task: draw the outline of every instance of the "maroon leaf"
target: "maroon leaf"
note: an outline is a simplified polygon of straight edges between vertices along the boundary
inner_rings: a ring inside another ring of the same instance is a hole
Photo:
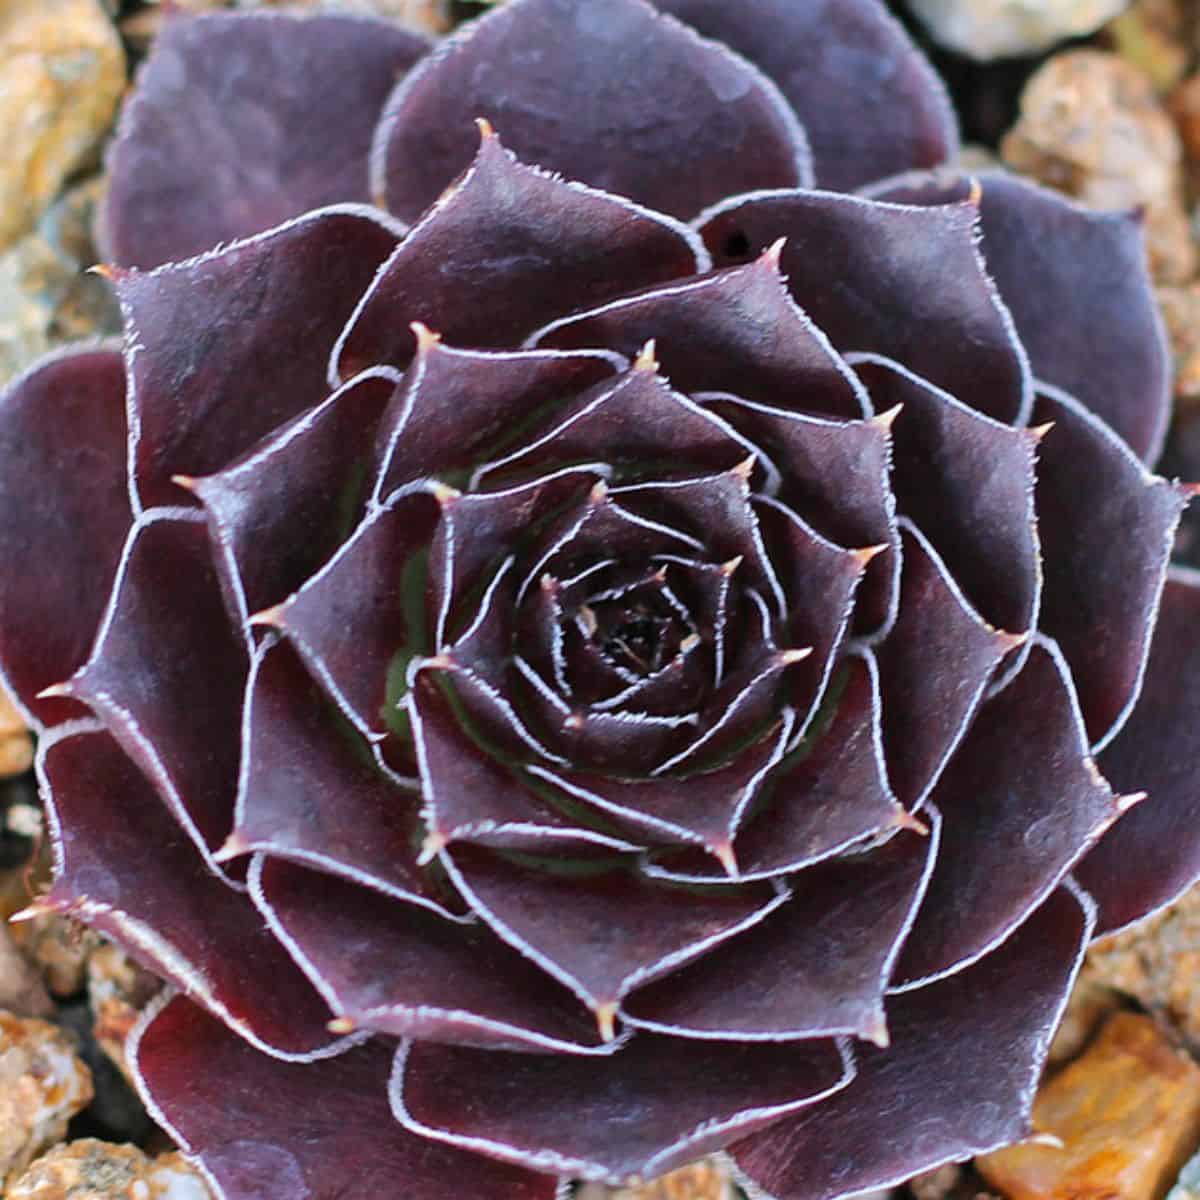
[[[637,1037],[625,1051],[604,1059],[503,1053],[417,1043],[400,1049],[391,1086],[392,1109],[406,1128],[438,1141],[471,1148],[510,1162],[619,1184],[667,1172],[785,1115],[820,1103],[846,1086],[854,1071],[846,1053],[827,1040],[768,1047],[724,1042],[681,1046],[678,1040],[648,1034]]]
[[[788,756],[766,781],[757,810],[749,815],[734,847],[741,878],[769,878],[808,867],[878,833],[889,834],[909,821],[888,786],[882,751],[877,670],[870,651],[847,659],[844,676],[834,679],[830,720],[813,729],[794,754]],[[650,876],[692,882],[718,882],[723,877],[703,855],[666,856],[646,868]]]
[[[657,6],[744,55],[774,80],[800,117],[811,144],[817,186],[847,192],[880,177],[919,166],[933,166],[953,156],[958,142],[955,117],[943,84],[897,22],[877,0],[840,0],[836,3],[797,3],[793,0],[758,0],[735,5],[723,0],[653,0]],[[854,85],[846,87],[847,73],[853,74]]]
[[[818,328],[793,303],[779,269],[778,247],[774,247],[752,264],[619,299],[601,307],[553,322],[529,338],[530,344],[566,348],[606,346],[633,358],[651,338],[664,374],[675,387],[686,392],[726,391],[766,405],[792,402],[797,409],[854,418],[869,410],[864,389]]]
[[[1045,568],[1041,628],[1057,640],[1072,670],[1089,733],[1100,748],[1109,742],[1127,718],[1140,688],[1159,600],[1178,522],[1189,492],[1150,474],[1112,430],[1067,394],[1048,387],[1039,391],[1034,420],[1055,423],[1041,445],[1036,497]]]
[[[372,510],[331,561],[282,606],[260,615],[259,620],[279,627],[346,716],[367,736],[377,740],[387,732],[388,673],[395,655],[421,653],[428,638],[423,574],[406,586],[406,572],[418,567],[443,511],[435,493],[416,485],[398,492],[385,506]]]
[[[421,322],[456,345],[509,348],[552,317],[574,309],[595,305],[631,289],[672,279],[708,267],[707,257],[692,231],[667,216],[638,207],[625,198],[567,183],[539,168],[519,162],[487,127],[473,165],[413,229],[375,279],[334,350],[330,371],[341,379],[375,362],[405,366],[418,347],[410,322]],[[490,19],[507,19],[511,9],[507,6]],[[435,128],[452,129],[442,113]],[[477,139],[476,128],[468,123],[463,132]],[[625,5],[643,0],[618,0]]]
[[[1200,821],[1199,796],[1195,783],[1195,765],[1200,759],[1200,725],[1195,688],[1200,676],[1200,582],[1193,571],[1175,570],[1167,581],[1140,698],[1123,730],[1099,759],[1104,773],[1118,789],[1147,789],[1150,797],[1127,813],[1079,866],[1077,873],[1083,885],[1094,892],[1100,908],[1098,933],[1108,933],[1124,927],[1174,900],[1200,876],[1200,845],[1194,835]]]
[[[61,688],[61,693],[83,701],[99,716],[118,743],[153,784],[172,813],[208,862],[229,831],[237,779],[242,695],[248,665],[246,647],[229,625],[200,512],[157,508],[145,514],[132,529],[123,554],[107,613],[88,661]]]
[[[1158,457],[1170,415],[1171,363],[1161,318],[1146,269],[1142,219],[1136,212],[1096,212],[1023,178],[990,171],[979,177],[984,256],[1005,300],[1038,379],[1068,391],[1109,424],[1151,465]],[[938,204],[964,199],[974,184],[965,177],[942,174],[914,175],[886,182],[870,193],[881,198],[921,204]]]
[[[635,851],[636,846],[570,820],[539,795],[519,770],[499,762],[473,740],[459,722],[446,694],[423,671],[409,694],[407,705],[420,765],[424,804],[423,815],[428,831],[426,855],[454,842],[468,842],[536,853],[567,856],[599,846],[618,851]]]
[[[224,470],[199,479],[175,478],[198,496],[208,513],[215,558],[234,618],[239,624],[255,613],[286,599],[337,549],[363,509],[364,481],[379,421],[398,384],[400,375],[384,367],[356,377],[321,405],[298,416]]]
[[[899,534],[895,522],[895,503],[890,481],[892,412],[863,420],[833,421],[765,404],[755,404],[731,394],[701,393],[696,398],[736,428],[776,464],[780,480],[778,498],[832,542],[848,548],[887,547],[869,566],[859,598],[856,633],[878,635],[894,619],[899,587]],[[855,480],[854,488],[846,488],[847,478]]]
[[[932,208],[882,203],[837,193],[782,191],[758,196],[734,197],[702,215],[696,223],[718,267],[740,262],[786,236],[781,265],[795,300],[842,352],[873,352],[896,359],[969,405],[1005,422],[1027,415],[1032,397],[1028,361],[977,247],[978,208],[972,203],[950,204]]]
[[[776,86],[745,60],[637,0],[608,0],[603,4],[561,4],[553,0],[517,0],[466,27],[408,77],[388,101],[372,153],[372,184],[389,209],[414,220],[471,161],[471,120],[481,116],[496,124],[523,159],[685,219],[722,196],[759,188],[805,184],[811,181],[811,162],[804,131]],[[552,47],[552,53],[530,53],[530,47]]]
[[[330,1012],[263,923],[247,895],[205,866],[143,775],[97,722],[84,721],[65,724],[45,736],[39,747],[39,772],[48,802],[55,856],[56,878],[45,906],[70,913],[116,941],[142,964],[184,990],[262,1052],[307,1061],[340,1049],[325,1028]]]
[[[444,902],[417,870],[421,836],[418,819],[419,798],[413,789],[403,789],[374,763],[356,731],[340,725],[332,707],[289,646],[269,636],[256,652],[247,694],[242,763],[234,830],[222,857],[259,851],[299,861],[316,870],[332,873],[417,903],[438,907]]]
[[[675,969],[764,919],[787,895],[764,886],[703,895],[646,879],[626,862],[597,861],[589,871],[557,871],[524,865],[465,845],[443,853],[442,861],[473,909],[506,941],[581,998],[596,1014],[602,1028],[610,1022],[620,999],[629,991]]]
[[[302,1065],[282,1063],[257,1053],[181,995],[153,1004],[134,1033],[128,1053],[142,1091],[158,1121],[229,1200],[266,1200],[270,1197],[337,1197],[341,1200],[364,1200],[393,1193],[398,1181],[425,1200],[555,1200],[556,1180],[501,1164],[409,1134],[390,1122],[385,1096],[392,1053],[380,1041],[359,1046],[333,1059]]]
[[[0,573],[0,678],[30,725],[52,724],[82,710],[73,702],[58,698],[38,698],[38,692],[69,677],[88,655],[107,600],[131,519],[126,481],[125,367],[115,346],[78,347],[46,358],[12,382],[0,397],[0,551],[9,568]]]
[[[263,912],[339,1017],[339,1025],[435,1042],[541,1053],[610,1053],[621,1044],[601,1040],[594,1017],[567,991],[478,923],[457,922],[347,882],[322,879],[293,864],[267,859],[252,867],[251,882]]]
[[[380,502],[398,487],[420,478],[466,467],[494,454],[496,448],[550,403],[562,404],[625,365],[623,358],[603,352],[566,353],[535,351],[499,354],[446,347],[438,336],[419,329],[417,354],[383,421],[377,451],[377,472],[372,494]],[[447,413],[454,413],[453,423],[446,420]]]
[[[148,272],[119,272],[114,276],[131,348],[129,364],[132,458],[136,494],[144,505],[182,503],[187,496],[170,481],[175,474],[197,476],[218,471],[280,424],[327,398],[326,362],[330,348],[378,268],[396,244],[401,230],[384,216],[366,208],[346,206],[312,212],[272,230],[189,261]],[[313,304],[311,287],[320,280],[320,303]]]
[[[842,1093],[800,1115],[734,1145],[730,1151],[751,1185],[764,1188],[780,1200],[823,1200],[894,1185],[944,1162],[963,1160],[1022,1138],[1032,1132],[1030,1113],[1049,1042],[1061,1016],[1095,918],[1091,899],[1063,886],[1010,939],[973,966],[934,985],[889,1000],[888,1009],[891,1046],[885,1050],[861,1049],[857,1077]]]
[[[389,22],[356,16],[272,12],[171,17],[155,40],[131,101],[125,105],[117,137],[109,154],[109,189],[100,230],[103,254],[120,265],[147,268],[190,257],[220,243],[257,233],[326,204],[367,201],[367,160],[377,116],[397,78],[424,54],[429,43]]]
[[[970,606],[932,547],[915,527],[905,521],[902,532],[904,553],[899,617],[889,637],[877,648],[883,700],[883,734],[890,780],[899,799],[909,810],[921,806],[971,721],[996,670],[1005,655],[1023,643],[1022,637],[993,629]]]
[[[1035,455],[1041,431],[1017,430],[989,419],[890,360],[873,356],[851,359],[878,409],[902,408],[892,429],[894,452],[892,480],[900,512],[912,520],[930,540],[969,599],[988,622],[1011,633],[1029,633],[1035,622],[1040,598],[1041,572],[1034,506]]]
[[[775,1042],[847,1033],[885,1045],[888,1037],[883,997],[900,944],[911,925],[937,855],[937,820],[931,837],[904,830],[878,848],[811,867],[799,876],[797,894],[771,917],[682,970],[631,995],[622,1006],[622,1013],[632,1025],[670,1035],[696,1038]]]
[[[1002,941],[1055,889],[1069,870],[1120,814],[1121,806],[1091,758],[1068,667],[1053,644],[1039,639],[1016,679],[982,707],[933,792],[932,801],[943,814],[942,848],[927,896],[900,961],[896,980],[907,988],[962,968]]]

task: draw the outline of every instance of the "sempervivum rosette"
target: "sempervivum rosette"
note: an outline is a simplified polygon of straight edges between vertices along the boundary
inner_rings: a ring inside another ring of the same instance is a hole
[[[227,1197],[551,1197],[565,1178],[641,1178],[723,1148],[762,1195],[833,1198],[1022,1137],[1046,1046],[1087,941],[1162,906],[1200,874],[1196,779],[1200,590],[1167,564],[1186,489],[1150,474],[1167,419],[1167,366],[1134,216],[1089,214],[1015,179],[920,173],[953,151],[944,98],[916,53],[874,2],[514,0],[432,51],[382,23],[339,18],[219,17],[171,23],[147,66],[115,149],[106,230],[127,338],[44,361],[2,398],[3,514],[0,649],[9,685],[41,729],[40,766],[57,856],[49,905],[102,929],[179,989],[149,1012],[130,1049],[146,1098]]]

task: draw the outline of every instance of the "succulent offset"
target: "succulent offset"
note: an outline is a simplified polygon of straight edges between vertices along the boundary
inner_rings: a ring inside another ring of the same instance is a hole
[[[1189,488],[1151,474],[1168,421],[1168,364],[1135,214],[1090,214],[1017,178],[957,172],[954,124],[941,85],[875,0],[511,0],[436,47],[375,19],[241,14],[171,19],[146,65],[114,145],[104,235],[126,340],[74,349],[37,364],[0,399],[2,549],[24,568],[0,580],[0,655],[6,683],[36,726],[57,874],[40,907],[69,912],[112,937],[173,985],[136,1030],[130,1056],[149,1104],[227,1199],[378,1196],[553,1198],[571,1177],[625,1182],[725,1150],[755,1195],[833,1199],[1022,1138],[1044,1053],[1087,942],[1165,905],[1200,875],[1200,587],[1168,558]]]

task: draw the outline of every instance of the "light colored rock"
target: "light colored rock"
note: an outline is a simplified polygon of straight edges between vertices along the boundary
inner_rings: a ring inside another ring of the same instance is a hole
[[[6,247],[30,229],[71,173],[84,166],[108,131],[126,82],[125,56],[115,28],[97,0],[5,0],[0,6],[0,129],[4,129],[4,153],[0,160],[0,248]]]
[[[142,1011],[161,986],[161,981],[139,966],[122,950],[113,944],[105,943],[93,951],[87,961],[88,993],[94,1020],[93,1035],[100,1046],[132,1085],[133,1081],[125,1056],[126,1040]]]
[[[1048,1056],[1048,1067],[1055,1068],[1077,1057],[1084,1049],[1102,1023],[1123,1005],[1118,993],[1101,982],[1085,969],[1081,974],[1072,993],[1062,1020],[1051,1044]]]
[[[1161,1015],[1170,1024],[1181,1031],[1195,1048],[1200,1048],[1200,888],[1193,888],[1174,905],[1127,932],[1099,941],[1089,954],[1088,971],[1098,980],[1135,998],[1150,1011]]]
[[[1200,284],[1190,284],[1183,286],[1164,286],[1157,289],[1157,295],[1168,333],[1174,361],[1174,384],[1175,396],[1181,407],[1194,409],[1200,402]]]
[[[928,28],[931,36],[942,45],[982,61],[1005,57],[1034,55],[1062,41],[1091,33],[1127,6],[1129,0],[908,0],[909,6]]]
[[[13,935],[17,927],[0,921],[0,1008],[19,1016],[52,1017],[55,1009],[38,970],[20,950]]]
[[[56,913],[41,913],[28,920],[23,920],[10,926],[13,938],[25,954],[40,970],[50,991],[57,996],[70,996],[80,991],[84,984],[87,959],[100,943],[99,936],[77,922]]]
[[[944,1200],[953,1193],[962,1181],[964,1170],[962,1166],[956,1163],[948,1163],[931,1171],[925,1172],[910,1179],[907,1186],[916,1200]]]
[[[24,1175],[10,1187],[6,1195],[7,1200],[212,1200],[212,1193],[201,1176],[176,1153],[162,1155],[153,1160],[134,1146],[112,1144],[93,1139],[82,1139],[55,1148],[30,1166]]]
[[[704,1161],[674,1171],[653,1182],[634,1188],[610,1189],[598,1184],[584,1184],[578,1189],[575,1200],[734,1200],[737,1194],[726,1170],[716,1162]]]
[[[38,1154],[64,1137],[69,1119],[87,1105],[93,1094],[91,1074],[61,1029],[44,1021],[24,1018],[0,1011],[0,1181],[13,1182]]]
[[[1182,78],[1191,59],[1190,30],[1193,14],[1189,10],[1192,0],[1136,0],[1127,10],[1115,18],[1104,30],[1104,42],[1125,59],[1148,75],[1160,92],[1166,93]]]
[[[414,29],[433,34],[445,33],[451,24],[449,0],[298,0],[246,0],[234,0],[234,7],[242,8],[319,7],[326,11],[343,11],[364,13],[393,19]]]
[[[33,760],[33,745],[30,733],[11,701],[4,692],[0,689],[0,779],[6,778],[23,773],[29,769]]]
[[[1177,1180],[1167,1196],[1167,1200],[1200,1200],[1200,1154],[1188,1161],[1181,1171]]]
[[[89,231],[103,185],[99,176],[68,190],[41,218],[36,228],[0,257],[0,382],[20,372],[43,354],[61,344],[91,337],[116,334],[120,329],[120,314],[108,284],[102,278],[84,271],[97,260]]]
[[[1169,1043],[1159,1026],[1150,1017],[1120,1012],[1110,1018],[1086,1052],[1041,1087],[1032,1116],[1037,1132],[1059,1139],[1061,1146],[1030,1141],[976,1159],[976,1169],[1009,1200],[1160,1200],[1200,1140],[1200,1067]]]
[[[1195,274],[1196,252],[1183,202],[1183,151],[1180,137],[1148,77],[1116,55],[1096,50],[1074,50],[1054,56],[1032,76],[1022,95],[1020,119],[1002,142],[1002,156],[1009,166],[1092,207],[1107,210],[1144,209],[1151,271],[1160,283],[1183,283]]]

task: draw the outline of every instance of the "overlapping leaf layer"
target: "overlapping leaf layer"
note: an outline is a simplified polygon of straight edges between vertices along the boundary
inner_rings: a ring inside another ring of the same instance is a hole
[[[1167,420],[1167,366],[1134,217],[1089,214],[1018,180],[933,172],[956,148],[941,86],[876,0],[512,0],[433,49],[375,20],[242,15],[170,20],[123,120],[106,223],[127,340],[45,360],[0,399],[0,549],[30,569],[0,580],[0,658],[8,685],[42,733],[39,762],[57,853],[49,905],[99,927],[179,989],[148,1012],[131,1051],[147,1099],[228,1200],[382,1195],[400,1178],[423,1197],[550,1199],[572,1176],[624,1182],[724,1149],[763,1195],[834,1198],[1023,1137],[1044,1052],[1088,939],[1160,908],[1200,873],[1194,815],[1200,666],[1195,579],[1167,572],[1174,528],[1191,491],[1149,473]]]

